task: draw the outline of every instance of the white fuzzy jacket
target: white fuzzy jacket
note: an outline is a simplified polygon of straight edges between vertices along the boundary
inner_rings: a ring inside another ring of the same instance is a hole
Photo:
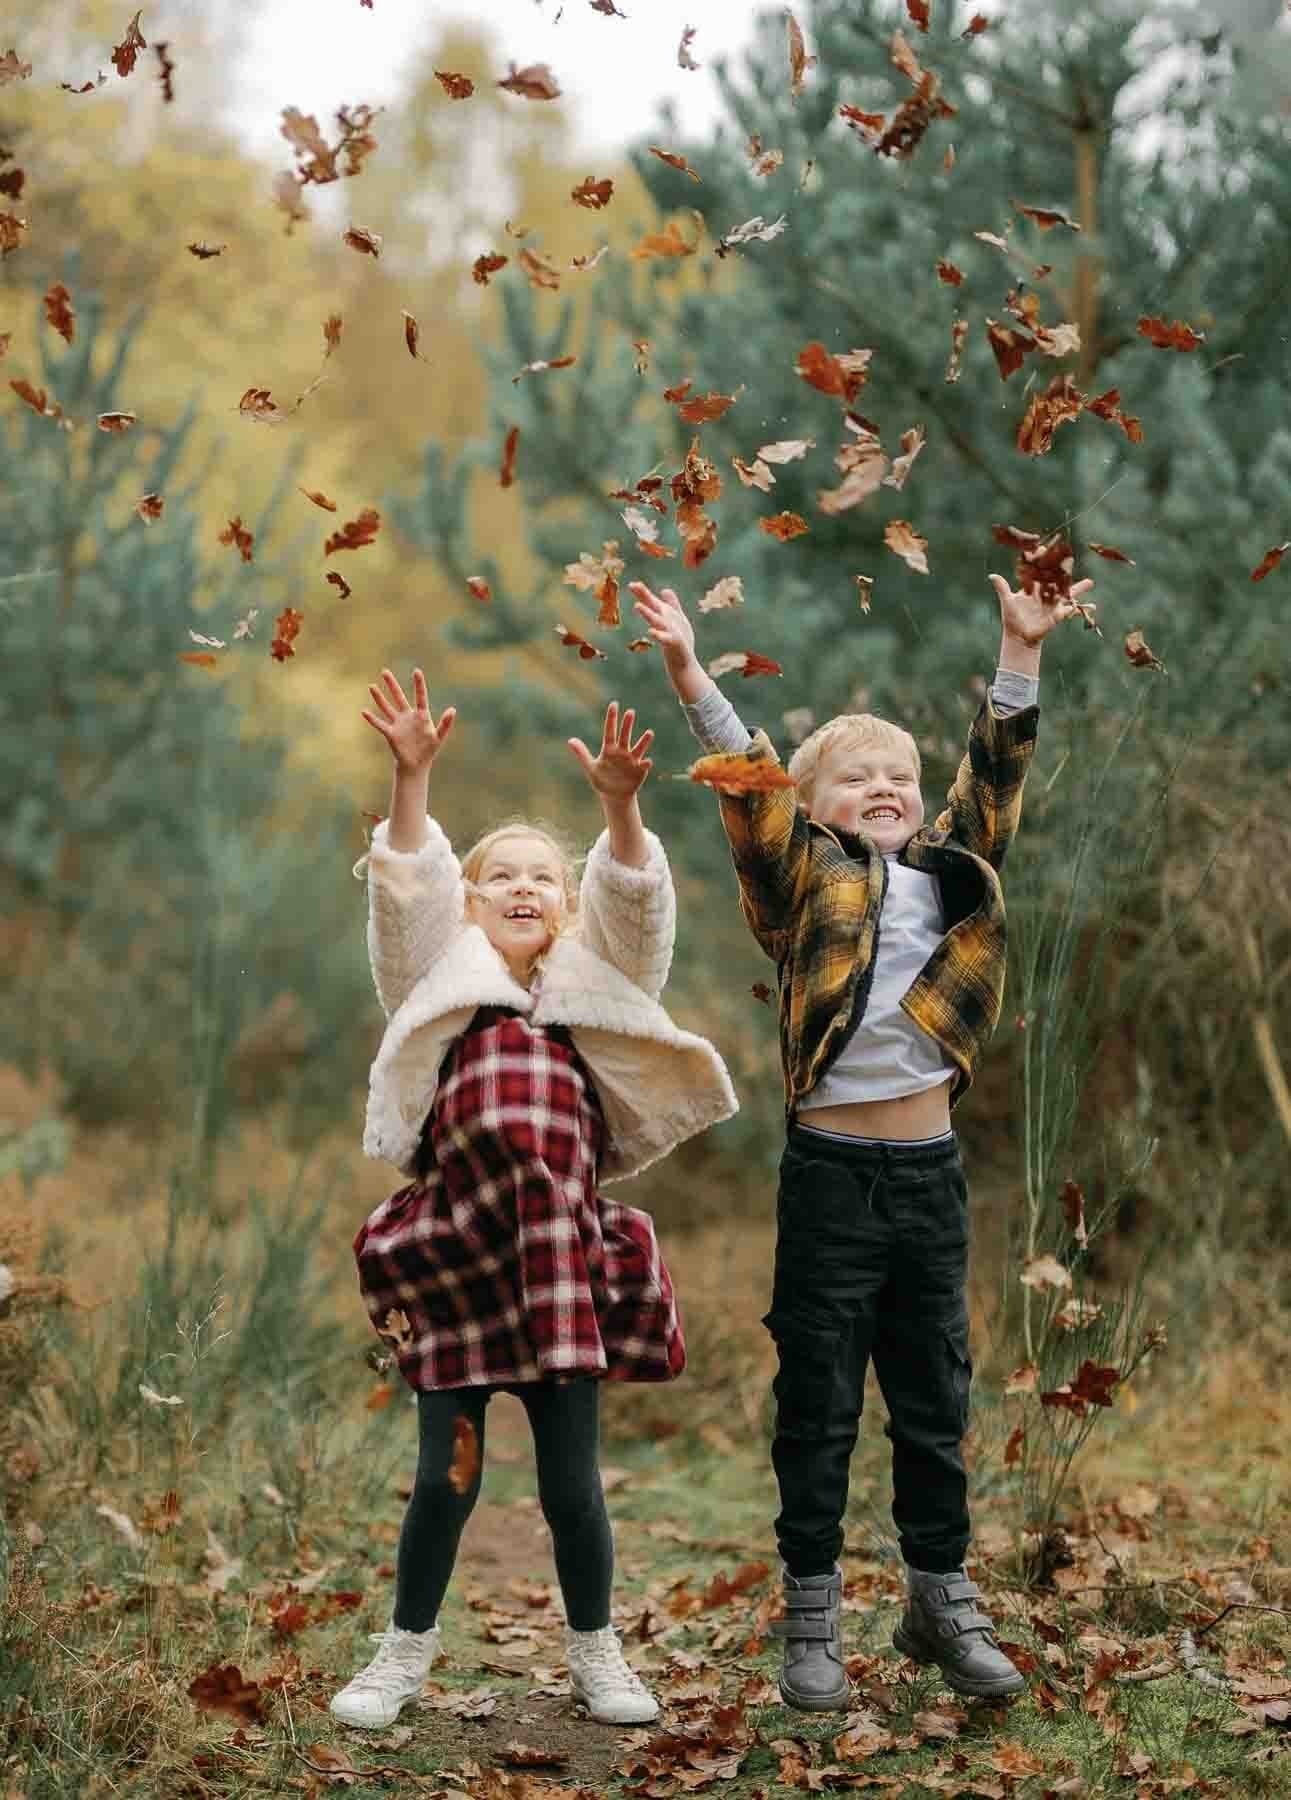
[[[536,1023],[566,1026],[595,1083],[608,1131],[600,1174],[606,1182],[638,1173],[686,1139],[736,1112],[738,1104],[724,1063],[709,1041],[678,1028],[658,1001],[671,964],[675,927],[675,897],[667,859],[658,838],[648,832],[649,861],[639,870],[614,861],[604,831],[586,859],[575,926],[556,939],[544,960],[536,994],[519,985],[481,928],[466,921],[462,868],[439,824],[427,818],[428,841],[413,854],[390,849],[387,822],[377,826],[366,861],[369,903],[368,945],[374,981],[388,1024],[371,1072],[363,1150],[371,1157],[389,1159],[408,1176],[446,1052],[482,1004],[515,1007]]]

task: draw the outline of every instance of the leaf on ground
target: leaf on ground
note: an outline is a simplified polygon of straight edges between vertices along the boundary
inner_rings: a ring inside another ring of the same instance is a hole
[[[246,1724],[257,1725],[264,1723],[262,1690],[256,1682],[244,1679],[238,1666],[233,1664],[213,1664],[194,1678],[186,1692],[200,1710],[210,1713],[228,1713]]]

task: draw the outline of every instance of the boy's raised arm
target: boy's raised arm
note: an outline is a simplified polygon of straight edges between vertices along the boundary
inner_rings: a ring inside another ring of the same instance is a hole
[[[793,790],[781,788],[765,793],[719,794],[720,810],[741,887],[741,908],[767,954],[777,959],[780,938],[806,887],[809,835],[806,819],[797,807]],[[775,750],[763,733],[751,735],[731,704],[699,662],[695,653],[693,628],[676,594],[668,588],[655,595],[643,582],[630,583],[637,610],[663,653],[664,665],[693,732],[706,752],[749,753],[753,758],[777,760]]]

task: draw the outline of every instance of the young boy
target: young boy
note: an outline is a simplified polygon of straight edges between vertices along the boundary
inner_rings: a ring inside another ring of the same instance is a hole
[[[780,1166],[774,1287],[766,1323],[779,1350],[773,1459],[782,1507],[775,1525],[784,1571],[782,1698],[802,1710],[846,1709],[849,1697],[840,1637],[842,1523],[869,1359],[888,1407],[893,1454],[893,1515],[907,1567],[909,1600],[893,1639],[902,1654],[940,1667],[954,1691],[999,1698],[1022,1690],[1024,1679],[1002,1651],[963,1566],[970,1530],[963,1452],[971,1375],[966,1298],[968,1199],[950,1109],[963,1095],[1001,1011],[1006,935],[999,869],[1019,820],[1023,785],[1035,738],[1040,645],[1093,583],[1076,583],[1070,600],[1046,603],[993,575],[1004,624],[998,674],[976,719],[945,810],[924,827],[918,747],[906,730],[868,714],[839,716],[811,733],[788,763],[798,789],[718,796],[748,924],[777,967],[788,1139]],[[765,732],[749,732],[695,657],[693,629],[674,592],[630,588],[703,748],[777,761]]]

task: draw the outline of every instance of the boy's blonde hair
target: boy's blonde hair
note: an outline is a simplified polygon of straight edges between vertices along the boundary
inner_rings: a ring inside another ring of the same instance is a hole
[[[810,811],[819,762],[826,750],[841,746],[856,748],[887,747],[908,754],[913,764],[916,780],[920,780],[921,762],[918,746],[911,734],[902,727],[872,714],[838,715],[813,731],[796,749],[787,766],[788,774],[798,782],[798,803],[805,810]]]
[[[565,920],[562,924],[562,930],[570,923],[577,908],[579,885],[578,863],[581,859],[568,840],[548,824],[517,817],[494,827],[480,838],[462,858],[462,874],[468,885],[477,883],[489,852],[500,842],[517,836],[532,836],[543,840],[552,849],[561,872],[565,903]]]

